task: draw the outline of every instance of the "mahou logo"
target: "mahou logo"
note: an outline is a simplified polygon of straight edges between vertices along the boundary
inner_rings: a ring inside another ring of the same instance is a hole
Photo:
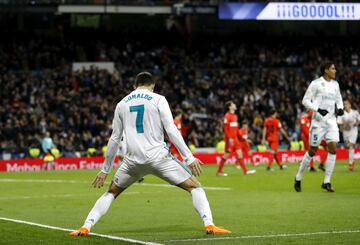
[[[33,165],[26,163],[19,164],[17,163],[10,164],[12,163],[7,163],[6,166],[6,172],[37,172],[42,170],[41,166],[37,165]]]

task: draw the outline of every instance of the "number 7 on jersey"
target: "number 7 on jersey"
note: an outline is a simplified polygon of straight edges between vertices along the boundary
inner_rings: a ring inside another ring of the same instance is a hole
[[[136,118],[136,129],[137,133],[144,133],[143,121],[144,113],[144,105],[142,104],[143,105],[130,106],[130,112],[135,112],[137,113]]]

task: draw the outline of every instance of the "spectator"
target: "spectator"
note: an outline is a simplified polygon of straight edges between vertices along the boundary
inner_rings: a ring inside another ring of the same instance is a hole
[[[28,148],[37,141],[38,136],[48,131],[53,134],[53,142],[65,156],[86,155],[87,148],[96,148],[98,153],[111,133],[111,122],[114,103],[113,98],[123,98],[132,88],[132,77],[137,71],[148,70],[156,75],[160,85],[156,90],[168,97],[172,110],[181,109],[185,112],[183,130],[186,131],[185,139],[199,147],[215,146],[222,134],[223,102],[232,99],[239,105],[238,119],[251,122],[250,137],[256,145],[261,142],[261,129],[264,117],[276,106],[289,132],[299,134],[299,129],[296,123],[300,116],[302,107],[300,103],[306,86],[296,86],[313,80],[318,71],[319,63],[324,59],[334,57],[339,66],[338,78],[344,98],[350,98],[355,105],[360,103],[360,76],[355,70],[353,66],[358,58],[355,54],[360,52],[358,45],[343,45],[335,41],[320,45],[286,41],[264,44],[260,42],[244,42],[240,44],[225,41],[208,43],[204,42],[197,52],[190,52],[180,47],[169,47],[161,44],[151,47],[140,42],[130,42],[117,44],[101,42],[97,40],[83,44],[74,40],[66,41],[34,38],[24,41],[1,41],[0,46],[0,144],[0,153],[18,153],[28,154]],[[98,59],[109,60],[115,62],[116,70],[113,74],[93,67],[89,70],[69,71],[70,63],[75,60],[92,61]],[[194,113],[205,115],[204,118],[192,117]]]

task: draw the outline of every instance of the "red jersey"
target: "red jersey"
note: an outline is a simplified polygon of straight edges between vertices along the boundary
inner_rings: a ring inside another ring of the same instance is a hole
[[[181,122],[179,119],[174,119],[174,123],[179,131],[181,132],[182,127]]]
[[[307,115],[302,115],[304,116],[301,116],[300,120],[300,124],[301,134],[307,137],[309,136],[309,132],[311,120]]]
[[[170,151],[172,155],[179,159],[181,159],[181,158],[180,154],[176,148],[173,143],[170,142]],[[182,132],[182,127],[181,120],[178,119],[174,119],[174,123],[179,131],[180,131],[181,134]]]
[[[238,135],[240,143],[241,142],[247,142],[248,136],[248,130],[246,130],[241,128],[238,130]]]
[[[228,112],[228,113],[225,114],[224,119],[224,129],[225,139],[232,138],[234,138],[233,139],[237,137],[238,125],[238,119],[236,114],[233,114]]]
[[[267,135],[266,136],[268,141],[278,141],[279,137],[279,131],[281,127],[281,123],[278,119],[273,117],[270,117],[265,119],[264,126],[265,127],[267,131]]]

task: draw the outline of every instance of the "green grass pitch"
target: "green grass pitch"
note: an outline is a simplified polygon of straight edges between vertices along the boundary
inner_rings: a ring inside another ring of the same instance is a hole
[[[203,166],[203,175],[199,178],[204,187],[226,187],[230,190],[206,190],[212,209],[215,223],[234,232],[225,239],[216,239],[226,237],[205,235],[202,222],[193,208],[190,195],[179,188],[164,186],[165,182],[153,176],[146,176],[144,184],[136,184],[123,193],[113,204],[108,212],[92,230],[92,232],[163,244],[360,244],[360,168],[352,172],[348,171],[345,162],[338,162],[332,180],[336,193],[328,193],[320,188],[325,173],[319,171],[315,173],[306,172],[302,183],[303,193],[296,193],[293,188],[293,181],[298,165],[290,165],[287,170],[281,171],[274,166],[275,172],[267,172],[264,165],[257,166],[257,175],[247,176],[233,166],[226,166],[225,171],[229,173],[229,177],[219,177],[215,176],[216,166]],[[97,199],[107,188],[93,189],[90,184],[97,171],[66,171],[62,172],[18,173],[0,173],[0,217],[15,219],[53,226],[71,229],[80,227],[91,208]],[[66,231],[60,231],[0,220],[0,244],[131,244],[127,242],[93,236],[85,237],[70,237]],[[322,234],[317,232],[336,232],[340,233],[326,233]],[[284,237],[279,234],[289,234]]]

